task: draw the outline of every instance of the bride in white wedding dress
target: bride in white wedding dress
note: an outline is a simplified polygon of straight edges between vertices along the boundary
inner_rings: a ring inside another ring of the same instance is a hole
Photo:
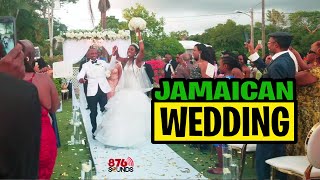
[[[152,89],[152,85],[144,69],[142,58],[144,57],[144,46],[140,31],[137,30],[139,41],[139,47],[135,44],[130,45],[127,52],[128,58],[123,58],[119,57],[117,47],[113,47],[113,56],[116,56],[116,59],[124,64],[123,72],[117,85],[115,95],[110,99],[105,107],[107,111],[103,116],[103,119],[101,123],[94,134],[95,135],[95,139],[108,146],[123,147],[137,147],[150,142],[151,136],[151,101],[144,93]],[[113,65],[113,62],[109,63]]]

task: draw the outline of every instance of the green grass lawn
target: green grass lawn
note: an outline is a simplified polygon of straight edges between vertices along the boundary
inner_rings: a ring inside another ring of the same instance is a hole
[[[52,175],[51,179],[78,179],[81,175],[81,161],[91,159],[90,149],[88,145],[68,145],[68,140],[69,142],[73,133],[73,125],[69,124],[70,120],[72,117],[72,100],[68,100],[63,102],[63,111],[56,114],[57,116],[59,132],[61,142],[61,146],[58,150],[58,155],[53,175]],[[82,137],[86,137],[84,127],[80,126],[82,129]]]
[[[213,155],[211,159],[211,150],[209,145],[206,146],[202,144],[200,149],[199,150],[198,145],[180,144],[171,144],[168,146],[172,149],[184,159],[193,167],[201,173],[206,177],[210,179],[222,179],[222,175],[216,175],[208,173],[207,170],[213,166],[217,161],[217,157],[215,151],[213,151]],[[251,155],[247,155],[245,168],[244,171],[243,179],[256,179],[255,172],[255,167],[252,167],[252,157]]]
[[[63,101],[63,111],[57,114],[58,124],[61,143],[61,146],[58,150],[58,155],[52,179],[77,179],[80,177],[81,169],[81,161],[91,159],[90,151],[86,140],[86,145],[68,145],[68,140],[69,142],[73,133],[73,126],[69,124],[70,120],[72,117],[72,105],[71,100],[66,100],[68,101]],[[215,152],[214,151],[214,155],[210,160],[210,155],[211,151],[210,148],[201,148],[201,150],[195,147],[191,147],[190,145],[176,144],[169,145],[169,146],[199,172],[203,172],[204,176],[210,179],[222,179],[221,175],[214,175],[207,172],[208,168],[212,166],[217,160]],[[252,157],[248,156],[246,161],[247,163],[244,170],[244,179],[256,179],[254,170],[256,169],[252,165]],[[84,128],[85,127],[81,126],[82,130],[82,137],[86,137]]]

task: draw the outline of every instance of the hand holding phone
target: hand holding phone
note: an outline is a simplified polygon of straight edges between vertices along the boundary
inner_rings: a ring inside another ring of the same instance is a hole
[[[24,56],[24,54],[22,50],[23,49],[21,44],[17,44],[7,55],[0,60],[0,72],[2,72],[13,76],[19,79],[23,79],[24,75],[25,75]]]
[[[1,46],[3,50],[2,53],[5,53],[2,57],[10,52],[14,47],[16,43],[16,21],[14,17],[8,16],[1,16],[0,19],[0,46]]]

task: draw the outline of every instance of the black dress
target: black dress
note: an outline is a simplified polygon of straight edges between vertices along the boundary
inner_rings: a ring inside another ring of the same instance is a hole
[[[39,158],[41,127],[41,108],[37,88],[32,84],[25,81],[16,79],[3,73],[0,73],[0,84],[2,84],[0,91],[0,142],[1,146],[0,151],[0,179],[37,179],[38,177]]]

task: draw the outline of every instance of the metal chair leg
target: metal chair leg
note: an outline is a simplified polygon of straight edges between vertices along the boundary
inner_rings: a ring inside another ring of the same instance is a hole
[[[240,162],[241,160],[240,164],[241,164],[240,168],[240,172],[239,179],[241,180],[243,175],[245,163],[246,157],[246,150],[247,144],[244,144],[241,150],[241,157]]]
[[[255,168],[255,153],[253,153],[252,156],[252,168]]]
[[[275,175],[275,171],[274,167],[271,167],[270,176],[270,180],[274,180]]]

